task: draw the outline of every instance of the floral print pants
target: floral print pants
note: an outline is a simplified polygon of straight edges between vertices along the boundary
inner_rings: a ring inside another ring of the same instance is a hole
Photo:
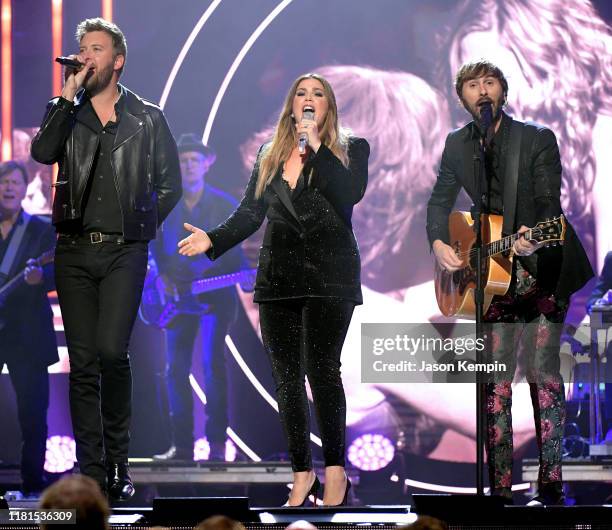
[[[567,303],[557,300],[537,287],[535,280],[517,261],[513,288],[504,297],[496,297],[485,315],[485,332],[490,339],[489,344],[490,360],[506,364],[506,372],[498,372],[486,383],[487,431],[487,452],[490,485],[494,494],[511,496],[513,443],[511,407],[512,403],[512,381],[516,378],[526,377],[532,399],[537,440],[539,451],[539,490],[550,488],[560,491],[562,478],[561,474],[562,444],[565,416],[565,400],[563,382],[560,372],[559,346],[563,323],[567,310]]]

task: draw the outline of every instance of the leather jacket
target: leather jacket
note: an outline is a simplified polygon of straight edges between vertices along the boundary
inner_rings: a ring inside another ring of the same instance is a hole
[[[180,169],[176,144],[161,109],[131,92],[122,85],[117,86],[125,100],[124,111],[120,119],[112,153],[113,175],[122,213],[123,236],[127,240],[150,240],[155,238],[157,229],[179,200],[182,193]],[[36,161],[46,164],[59,163],[52,217],[53,223],[61,233],[63,225],[68,225],[82,218],[82,202],[99,142],[97,134],[78,117],[87,99],[86,91],[81,91],[73,103],[61,97],[50,100],[40,129],[32,141],[31,154]]]

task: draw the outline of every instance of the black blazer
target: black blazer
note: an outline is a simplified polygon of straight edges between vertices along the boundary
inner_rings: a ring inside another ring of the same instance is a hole
[[[243,198],[235,211],[225,222],[208,232],[213,244],[207,255],[213,260],[254,233],[267,217],[268,221],[260,251],[254,298],[256,302],[304,297],[338,297],[362,304],[359,249],[352,230],[351,218],[353,207],[363,196],[367,185],[369,145],[365,139],[351,137],[348,149],[349,161],[348,169],[324,144],[306,163],[303,171],[304,185],[291,195],[283,182],[279,170],[260,198],[255,199],[255,189],[259,171],[259,163],[264,145],[260,150]]]
[[[550,129],[535,123],[526,123],[522,135],[517,188],[517,202],[513,226],[515,232],[522,225],[531,227],[540,221],[560,215],[562,211],[560,202],[562,169],[559,151],[555,135]],[[448,217],[462,186],[472,200],[476,202],[476,180],[474,162],[476,143],[474,134],[475,124],[471,123],[450,133],[447,138],[436,183],[428,203],[427,216],[427,231],[430,244],[439,239],[449,243]],[[568,299],[571,294],[581,288],[594,274],[585,252],[573,228],[569,224],[563,247],[541,248],[531,257],[519,259],[535,277],[539,285],[553,293],[560,299]],[[504,114],[502,119],[512,121],[510,117]]]
[[[44,282],[35,286],[23,284],[7,298],[5,307],[0,314],[6,324],[0,332],[0,364],[10,361],[50,365],[59,361],[51,307],[46,293],[54,289],[54,272],[52,263],[43,268]],[[54,229],[50,223],[39,217],[32,216],[26,229],[9,273],[11,278],[25,268],[28,259],[37,257],[43,253],[54,248],[56,238]]]
[[[603,269],[596,285],[588,299],[586,306],[589,314],[594,303],[604,295],[608,290],[612,289],[612,250],[606,254]]]

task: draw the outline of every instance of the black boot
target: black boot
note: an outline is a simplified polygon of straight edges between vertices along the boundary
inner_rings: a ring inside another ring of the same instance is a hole
[[[511,488],[503,487],[498,488],[494,488],[491,492],[491,496],[499,497],[503,502],[504,505],[512,505],[514,504],[512,491]]]
[[[129,466],[127,462],[123,463],[113,464],[107,464],[108,489],[109,495],[112,499],[119,500],[126,500],[132,497],[135,493],[135,489],[129,474]]]
[[[563,506],[565,503],[565,496],[563,490],[563,485],[561,481],[555,482],[540,484],[538,490],[538,495],[528,502],[527,506]]]

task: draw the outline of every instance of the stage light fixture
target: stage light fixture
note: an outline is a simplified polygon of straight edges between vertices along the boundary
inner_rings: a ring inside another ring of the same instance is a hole
[[[73,469],[76,461],[76,447],[74,439],[68,436],[59,435],[55,435],[48,438],[46,442],[46,451],[44,469],[50,473],[62,473]]]
[[[376,471],[384,468],[393,460],[395,453],[395,448],[391,440],[381,434],[368,433],[360,436],[354,440],[349,447],[348,452],[348,458],[352,465],[363,471]]]

